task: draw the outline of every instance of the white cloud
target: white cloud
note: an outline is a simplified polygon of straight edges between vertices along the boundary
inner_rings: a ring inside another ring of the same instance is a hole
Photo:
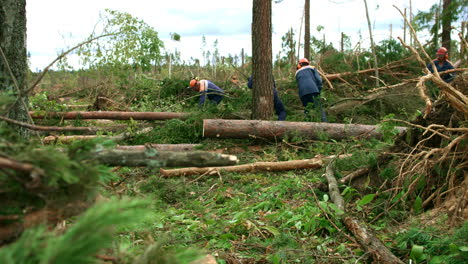
[[[99,18],[99,13],[107,8],[129,13],[143,20],[155,29],[168,48],[172,50],[176,47],[180,50],[184,59],[192,57],[201,57],[202,36],[205,35],[209,48],[217,38],[220,55],[239,54],[242,48],[251,55],[251,39],[250,35],[252,4],[252,0],[172,0],[85,0],[77,1],[55,0],[27,0],[28,38],[28,49],[31,55],[31,67],[42,69],[53,60],[60,51],[84,40],[92,31]],[[369,38],[363,0],[317,0],[311,2],[311,32],[319,39],[316,29],[319,25],[323,26],[326,39],[337,45],[342,31],[349,36],[354,44],[359,40],[359,30],[364,39]],[[388,37],[391,23],[394,37],[402,34],[402,17],[392,5],[402,8],[409,7],[409,0],[368,0],[369,14],[375,26],[375,37],[377,41]],[[275,56],[281,46],[281,37],[292,27],[298,34],[303,12],[303,0],[285,0],[278,4],[273,4],[273,51]],[[413,0],[413,14],[419,10],[426,10],[439,1]],[[181,43],[170,42],[169,35],[172,31],[181,35]]]

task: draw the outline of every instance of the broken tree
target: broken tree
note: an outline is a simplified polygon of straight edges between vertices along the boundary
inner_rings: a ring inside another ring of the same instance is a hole
[[[203,120],[203,136],[210,138],[254,138],[274,140],[288,136],[300,136],[311,139],[319,139],[325,135],[331,139],[340,140],[352,137],[369,138],[379,138],[383,135],[378,131],[377,126],[370,125],[352,124],[324,123],[300,122],[271,121],[249,120],[232,120],[210,119]],[[395,127],[400,133],[407,128],[401,127]]]

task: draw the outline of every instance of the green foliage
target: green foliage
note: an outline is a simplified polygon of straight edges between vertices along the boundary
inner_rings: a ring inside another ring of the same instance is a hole
[[[160,91],[160,95],[162,99],[174,96],[177,96],[181,94],[188,89],[185,88],[188,87],[189,80],[179,79],[171,79],[165,78],[159,83]]]
[[[442,25],[440,19],[435,19],[436,17],[441,18],[442,21],[447,21],[454,22],[459,20],[460,16],[466,13],[466,0],[451,0],[450,4],[446,10],[442,10],[442,6],[437,3],[433,4],[429,10],[430,11],[419,11],[414,18],[413,22],[413,26],[417,32],[426,29],[430,32],[432,39],[431,44],[428,50],[436,50],[440,45],[440,41]]]
[[[389,144],[393,144],[395,137],[399,132],[399,130],[395,128],[396,126],[396,122],[394,121],[385,121],[380,124],[379,123],[378,130],[381,134],[382,132],[383,140],[383,141]],[[390,119],[392,119],[396,116],[394,114],[390,114],[386,116],[385,115],[384,120]]]
[[[0,93],[0,113],[5,113],[9,106],[15,102],[16,100],[14,95],[12,91],[4,91]]]
[[[28,173],[15,172],[5,173],[0,171],[0,185],[7,188],[2,197],[5,199],[6,204],[0,209],[0,213],[15,212],[20,215],[24,214],[20,209],[27,206],[33,209],[39,209],[46,205],[52,208],[57,208],[62,207],[67,204],[79,201],[85,202],[94,197],[99,182],[106,183],[115,176],[108,167],[100,165],[89,159],[89,153],[97,146],[95,141],[90,141],[86,142],[82,141],[70,145],[68,150],[57,151],[57,149],[51,146],[38,146],[18,143],[11,147],[3,147],[0,143],[0,149],[4,154],[8,154],[13,159],[33,165],[37,170],[32,174],[36,176],[32,180]]]
[[[396,40],[392,38],[393,39],[390,39],[382,40],[379,45],[376,45],[376,53],[378,58],[378,62],[381,64],[387,64],[394,61],[400,60],[408,56],[408,51]]]
[[[40,92],[42,93],[38,93],[33,96],[29,97],[29,104],[31,108],[37,111],[40,110],[48,111],[53,112],[57,112],[66,111],[67,109],[66,105],[64,104],[60,104],[53,100],[49,100],[47,96],[47,92]]]
[[[88,210],[62,235],[56,236],[42,228],[31,229],[24,232],[20,239],[10,245],[0,249],[0,262],[5,264],[28,263],[34,264],[35,263],[96,263],[96,259],[95,255],[102,249],[110,246],[113,238],[113,225],[119,225],[128,224],[141,218],[148,203],[134,200],[132,201],[114,201],[102,204],[98,204]]]
[[[360,211],[362,210],[362,206],[363,206],[369,203],[374,199],[375,195],[376,194],[369,194],[367,195],[366,195],[359,200],[358,200],[356,205],[359,212]]]
[[[162,127],[153,129],[150,133],[138,135],[136,135],[132,141],[133,144],[144,144],[148,142],[153,142],[163,144],[188,143],[196,143],[200,142],[201,137],[202,125],[202,120],[198,118],[193,118],[185,120],[175,119],[166,121],[165,125]]]
[[[83,65],[91,67],[136,68],[137,69],[148,70],[160,60],[161,56],[162,41],[158,37],[158,33],[151,27],[143,21],[130,15],[129,13],[106,9],[102,21],[106,21],[103,27],[103,35],[108,34],[113,34],[103,39],[88,43],[79,49],[78,54],[82,61]],[[96,37],[92,34],[89,39]]]
[[[406,231],[400,232],[396,237],[396,241],[399,249],[404,253],[409,253],[411,259],[417,263],[431,263],[435,264],[442,263],[450,264],[461,263],[466,263],[468,260],[468,249],[466,246],[468,243],[468,222],[465,221],[461,227],[460,227],[451,234],[432,228],[427,228],[413,227]],[[444,227],[444,225],[439,225],[440,229]]]
[[[326,71],[340,72],[344,72],[353,71],[349,64],[343,62],[347,61],[345,60],[353,59],[348,57],[345,53],[339,52],[335,50],[331,50],[324,56],[322,58],[320,66]]]

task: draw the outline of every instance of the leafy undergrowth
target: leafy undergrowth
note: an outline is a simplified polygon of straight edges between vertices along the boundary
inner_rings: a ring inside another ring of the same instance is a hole
[[[122,230],[114,246],[109,252],[125,263],[144,253],[146,248],[156,241],[163,241],[166,250],[177,252],[185,248],[195,248],[216,257],[218,263],[368,263],[372,261],[370,254],[346,237],[348,233],[338,217],[339,211],[329,198],[328,193],[316,187],[324,181],[324,169],[268,173],[226,173],[200,176],[164,178],[155,170],[121,168],[117,173],[122,180],[108,185],[103,193],[105,197],[121,196],[134,197],[150,201],[151,213],[135,227]],[[410,215],[399,206],[374,223],[373,219],[385,210],[383,204],[390,198],[384,194],[376,195],[378,188],[373,180],[367,179],[366,183],[358,189],[342,185],[342,193],[346,200],[348,211],[370,224],[384,243],[401,259],[412,259],[417,263],[445,263],[436,260],[458,260],[466,258],[466,236],[452,237],[433,229],[431,239],[415,240],[412,234],[414,227],[399,226]],[[285,142],[267,146],[260,152],[245,152],[240,154],[241,163],[260,161],[274,161],[311,158],[317,154],[326,155],[337,153],[351,153],[352,157],[337,161],[337,178],[362,166],[377,167],[377,153],[386,143],[373,140],[356,142]],[[394,172],[386,170],[376,177],[383,181],[393,176]],[[224,144],[211,140],[209,145]]]
[[[155,240],[164,236],[173,245],[199,248],[218,257],[219,263],[233,263],[233,259],[246,263],[344,263],[353,263],[364,253],[355,245],[351,245],[337,228],[344,229],[336,215],[337,209],[330,201],[327,194],[314,189],[313,185],[321,180],[321,170],[308,170],[278,173],[223,173],[218,175],[186,177],[165,179],[156,172],[147,170],[133,171],[122,169],[122,177],[128,177],[126,183],[108,191],[107,195],[111,196],[117,193],[128,196],[141,197],[152,202],[152,216],[144,221],[138,230],[129,230],[133,236],[121,236],[120,242],[141,253],[150,236]],[[255,160],[275,161],[278,154],[273,148],[261,153],[246,153],[240,158],[251,161]],[[304,153],[282,153],[293,158],[304,157]],[[142,247],[135,247],[135,241],[141,241]],[[121,252],[124,258],[128,252]]]

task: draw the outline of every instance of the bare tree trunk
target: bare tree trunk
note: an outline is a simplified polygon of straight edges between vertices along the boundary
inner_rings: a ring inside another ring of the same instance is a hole
[[[321,123],[305,122],[271,121],[249,120],[233,120],[211,119],[205,119],[203,122],[203,136],[211,138],[255,138],[273,140],[289,136],[299,135],[311,139],[319,139],[325,135],[330,139],[340,140],[352,137],[377,138],[382,137],[381,133],[377,130],[377,126],[356,124]],[[406,129],[403,127],[395,127],[401,132]]]
[[[411,23],[409,23],[412,27],[413,19],[412,4],[412,0],[409,0],[409,22]],[[411,33],[409,34],[410,38],[410,45],[413,46],[414,46],[414,43],[412,34]]]
[[[375,72],[376,82],[376,87],[380,86],[379,85],[379,74],[377,57],[373,37],[371,25],[371,23],[368,12],[367,1],[365,0],[363,0],[365,5],[366,15],[368,24],[370,40],[371,42],[371,47],[373,55],[374,61]]]
[[[252,38],[252,64],[253,94],[253,101],[252,118],[255,119],[266,120],[270,119],[273,114],[273,87],[272,64],[272,34],[271,11],[271,0],[253,0]]]
[[[460,37],[463,38],[467,39],[467,35],[466,34],[468,31],[468,23],[467,21],[463,21],[461,24],[461,33]],[[462,43],[460,45],[460,59],[463,60],[465,59],[465,57],[467,46]]]
[[[245,63],[245,59],[244,48],[242,48],[241,51],[241,67],[243,68]]]
[[[28,100],[27,95],[23,95],[26,89],[26,76],[28,67],[27,62],[26,39],[26,0],[2,0],[0,7],[0,85],[0,93],[10,93],[14,95],[18,98],[12,107],[8,108],[8,117],[21,122],[29,122],[28,109],[27,110]],[[25,138],[29,137],[29,130],[20,126],[15,126],[19,134]]]
[[[404,22],[403,35],[403,39],[406,43],[406,32],[408,24],[407,25],[406,20],[404,17],[403,21]],[[406,7],[404,10],[404,16],[405,18],[406,16]],[[410,35],[411,37],[411,34]]]
[[[344,52],[344,34],[345,33],[341,32],[341,36],[340,47],[340,51],[343,52]]]
[[[449,12],[449,7],[451,4],[452,0],[443,0],[443,4],[442,19],[442,35],[441,33],[442,41],[442,46],[446,47],[450,53],[451,51],[451,20]]]
[[[310,59],[310,0],[305,0],[305,6],[304,10],[305,22],[304,41],[304,57],[308,59]]]

